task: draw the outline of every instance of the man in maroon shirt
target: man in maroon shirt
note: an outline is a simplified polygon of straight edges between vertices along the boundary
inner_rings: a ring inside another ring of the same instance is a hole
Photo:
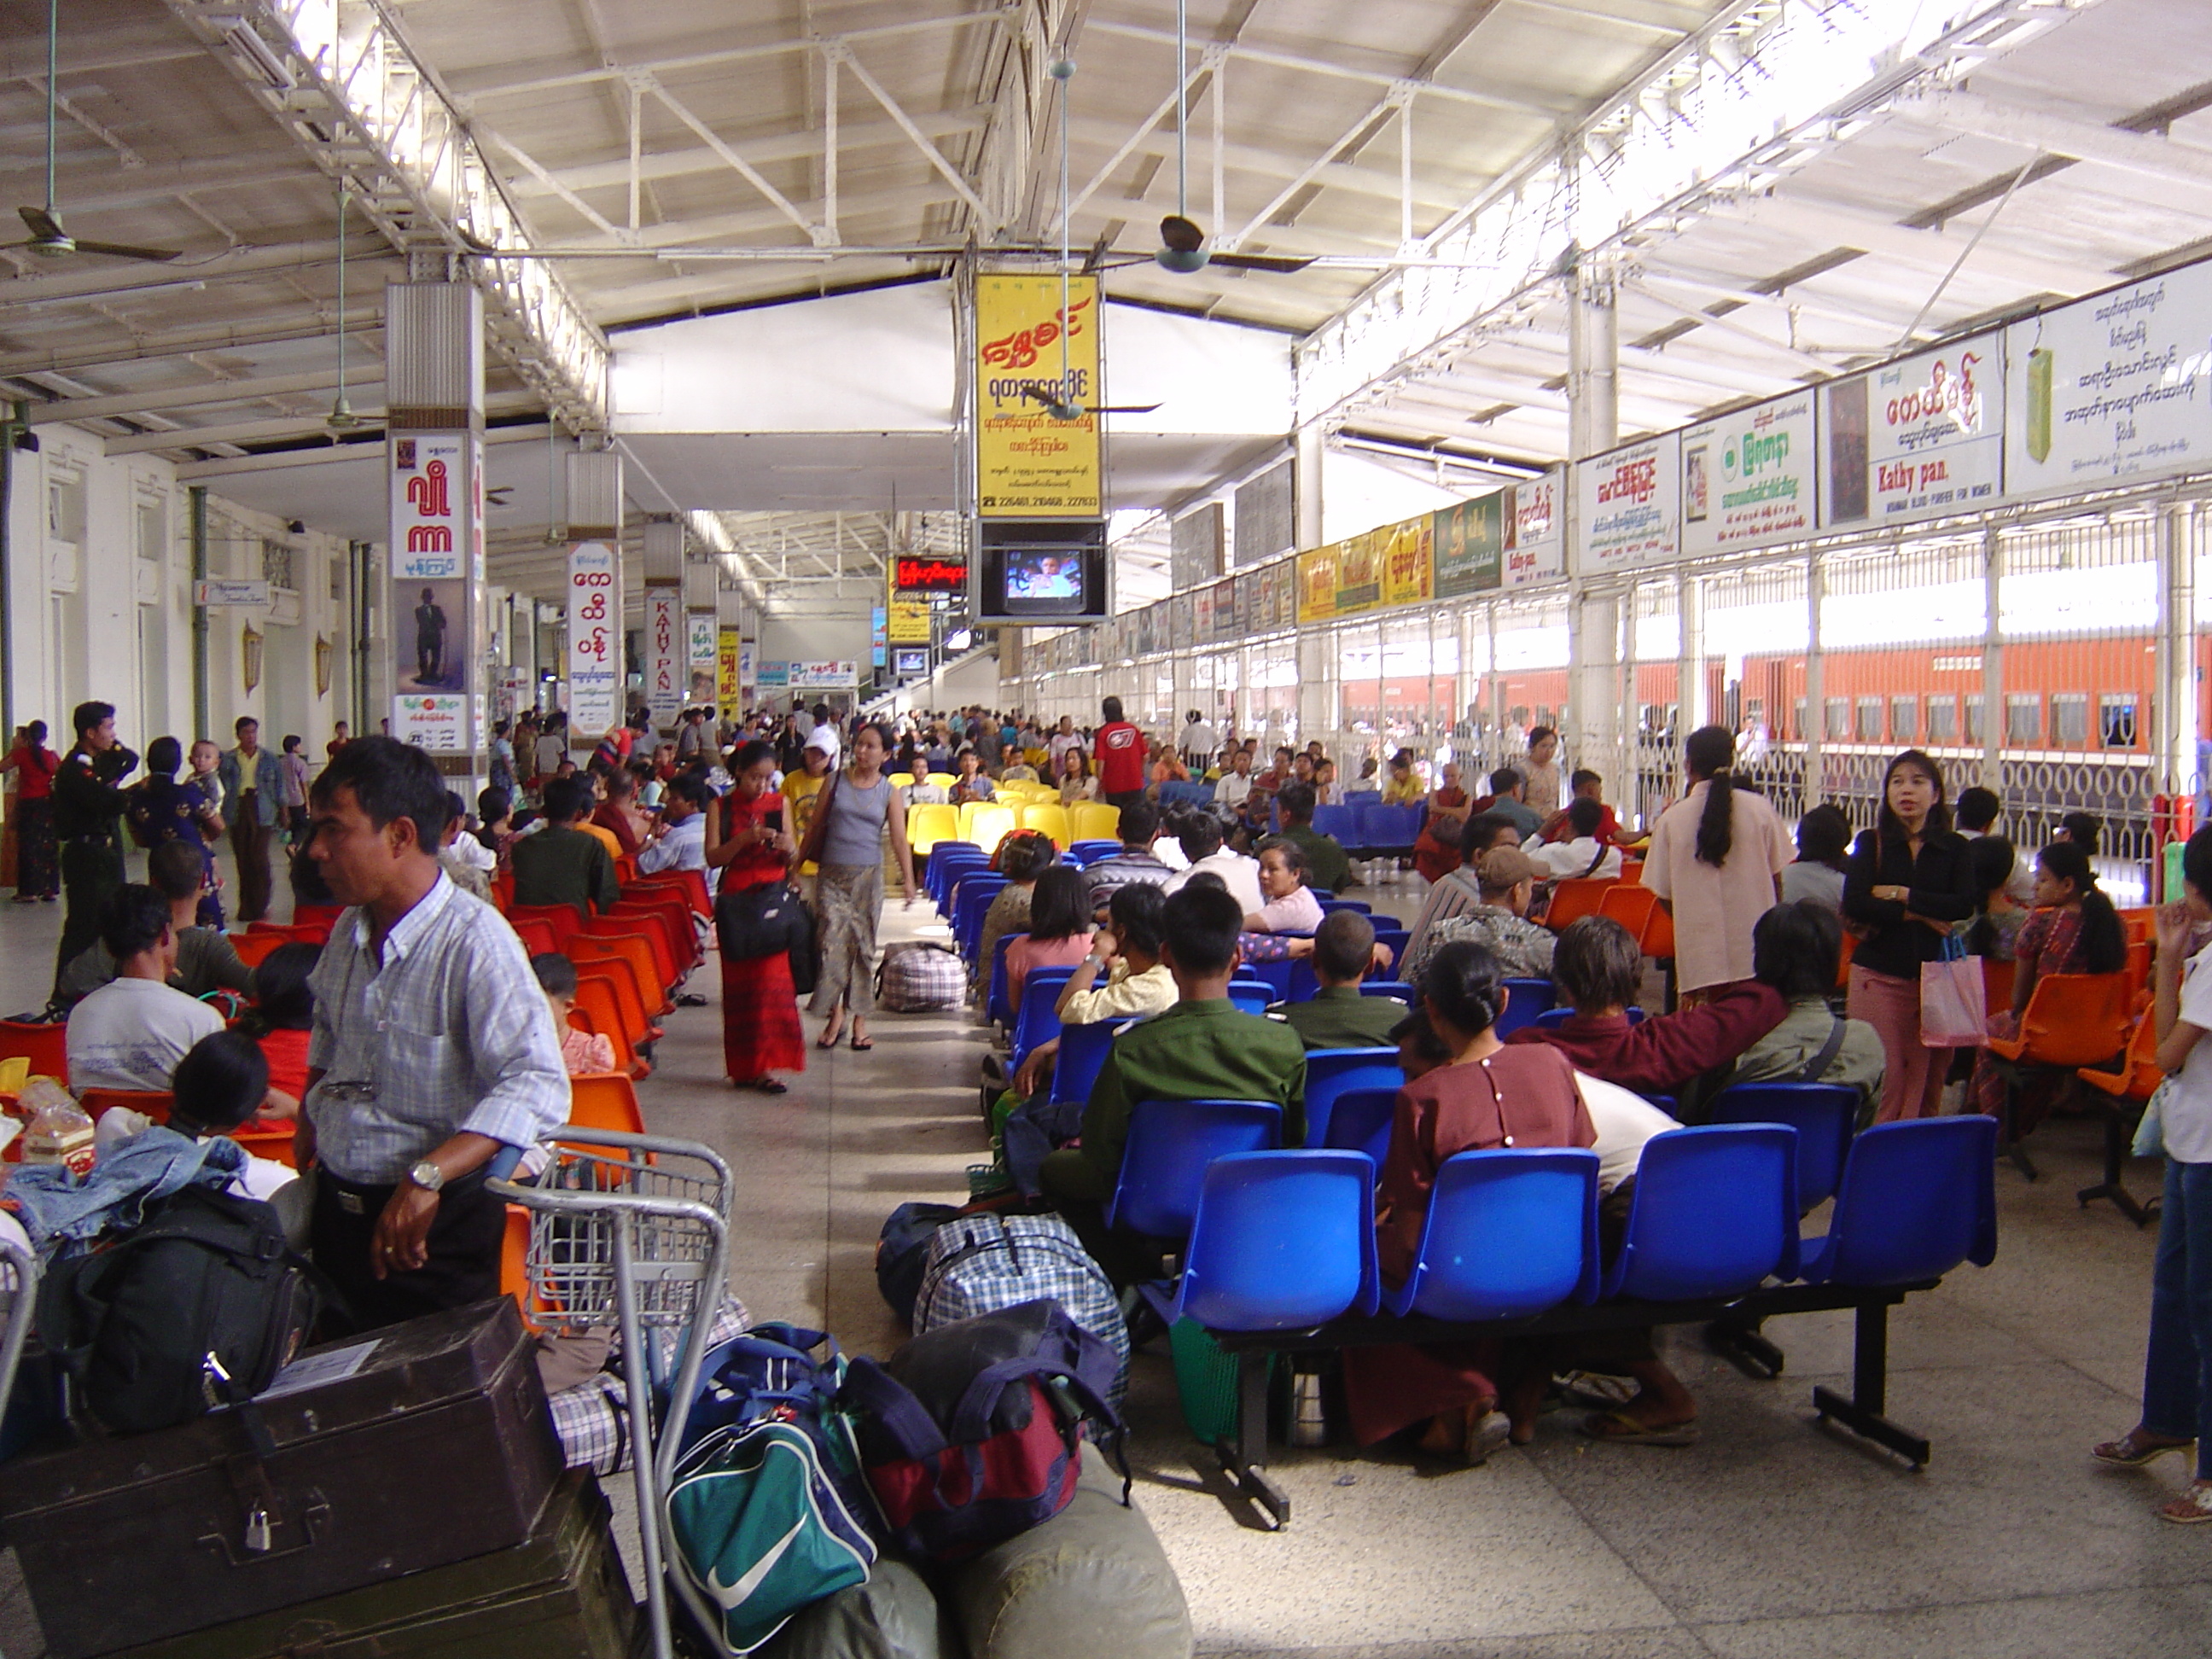
[[[1101,702],[1103,723],[1095,735],[1096,760],[1101,793],[1108,804],[1124,809],[1142,798],[1146,784],[1146,746],[1139,729],[1125,720],[1119,697],[1107,696]]]
[[[1608,917],[1589,916],[1570,924],[1560,934],[1553,959],[1553,978],[1575,1015],[1559,1025],[1523,1027],[1504,1039],[1509,1043],[1546,1042],[1564,1050],[1577,1070],[1641,1094],[1671,1094],[1711,1069],[1733,1060],[1784,1020],[1789,1005],[1773,988],[1753,980],[1717,988],[1716,995],[1697,1008],[1630,1024],[1626,1012],[1638,994],[1643,965],[1636,939],[1620,923]]]

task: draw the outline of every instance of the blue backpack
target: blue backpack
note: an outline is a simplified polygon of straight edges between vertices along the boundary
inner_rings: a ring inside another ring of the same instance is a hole
[[[862,1479],[850,1420],[834,1401],[847,1368],[834,1343],[821,1332],[769,1323],[718,1346],[705,1357],[665,1504],[678,1577],[693,1614],[727,1655],[747,1655],[772,1638],[792,1615],[842,1589],[866,1583],[878,1551],[867,1527],[875,1507]],[[810,1352],[826,1346],[828,1358],[817,1362]]]

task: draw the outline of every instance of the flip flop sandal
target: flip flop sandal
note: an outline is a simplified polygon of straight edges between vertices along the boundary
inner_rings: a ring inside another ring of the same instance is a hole
[[[2154,1511],[2160,1519],[2178,1524],[2197,1524],[2212,1522],[2212,1480],[2197,1479],[2188,1488]]]
[[[1700,1437],[1697,1420],[1660,1427],[1648,1427],[1619,1410],[1594,1413],[1580,1425],[1583,1434],[1603,1443],[1682,1448],[1695,1445]]]
[[[2100,1462],[2119,1467],[2134,1468],[2145,1467],[2166,1453],[2185,1451],[2194,1444],[2193,1441],[2166,1442],[2154,1440],[2135,1429],[2117,1441],[2101,1443],[2092,1449],[2090,1455]]]
[[[864,1052],[872,1050],[875,1044],[872,1039],[863,1039],[855,1035],[851,1041],[850,1047],[854,1052]]]
[[[1579,1370],[1562,1374],[1556,1381],[1563,1401],[1601,1411],[1610,1411],[1626,1404],[1639,1392],[1640,1386],[1634,1378],[1607,1373]]]
[[[787,1092],[787,1085],[771,1076],[765,1075],[756,1079],[734,1080],[734,1086],[767,1095],[781,1095]]]

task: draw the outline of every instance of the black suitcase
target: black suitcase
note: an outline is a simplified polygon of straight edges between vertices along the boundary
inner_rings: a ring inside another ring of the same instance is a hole
[[[625,1659],[636,1638],[641,1620],[609,1523],[610,1506],[590,1473],[579,1469],[562,1480],[530,1539],[513,1548],[343,1593],[309,1604],[125,1650],[112,1659]]]
[[[529,1537],[564,1465],[529,1340],[512,1298],[501,1297],[307,1351],[254,1407],[276,1447],[273,1456],[258,1456],[240,1413],[223,1410],[172,1429],[131,1437],[88,1439],[70,1449],[0,1465],[0,1528],[15,1550],[53,1659],[79,1659],[325,1597],[380,1581],[512,1548]],[[319,1370],[320,1381],[287,1389]]]

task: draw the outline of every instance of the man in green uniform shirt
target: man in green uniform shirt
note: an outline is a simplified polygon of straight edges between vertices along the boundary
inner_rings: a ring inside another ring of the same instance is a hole
[[[1179,1000],[1174,1006],[1117,1036],[1089,1096],[1083,1118],[1081,1145],[1050,1153],[1039,1170],[1042,1188],[1118,1285],[1158,1275],[1158,1251],[1131,1236],[1108,1234],[1103,1212],[1119,1181],[1132,1107],[1140,1100],[1272,1100],[1284,1105],[1283,1146],[1303,1146],[1305,1047],[1288,1026],[1236,1010],[1226,989],[1238,959],[1239,906],[1224,889],[1206,883],[1187,886],[1168,898],[1163,910],[1163,958],[1176,980]]]
[[[592,809],[592,787],[580,776],[548,781],[543,791],[544,827],[514,842],[509,855],[514,880],[513,902],[516,906],[571,905],[585,915],[609,911],[621,895],[613,861],[599,837],[575,827]]]
[[[1268,837],[1260,844],[1262,850],[1270,841],[1287,841],[1298,846],[1305,854],[1310,885],[1333,892],[1341,890],[1351,878],[1351,860],[1336,841],[1315,830],[1311,824],[1318,799],[1313,786],[1298,782],[1282,788],[1277,799],[1284,827],[1278,836]]]
[[[1387,998],[1364,996],[1358,982],[1373,962],[1376,943],[1374,927],[1368,917],[1354,910],[1339,910],[1325,917],[1312,942],[1311,963],[1321,988],[1311,1000],[1283,1005],[1281,1018],[1298,1035],[1308,1050],[1395,1046],[1391,1032],[1406,1011],[1402,1004]]]
[[[137,756],[116,741],[112,704],[89,701],[75,708],[72,720],[77,739],[53,778],[52,788],[56,836],[60,846],[60,871],[66,908],[56,964],[56,985],[69,965],[99,938],[100,913],[108,898],[125,884],[125,849],[119,821],[128,800],[117,783],[137,765]]]

